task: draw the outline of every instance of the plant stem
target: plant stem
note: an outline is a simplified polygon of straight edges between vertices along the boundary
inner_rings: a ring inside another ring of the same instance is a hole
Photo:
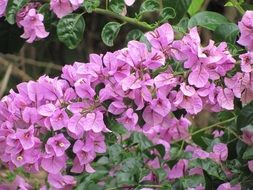
[[[230,1],[239,12],[243,15],[245,12],[245,11],[242,7],[238,2],[237,0],[230,0]]]
[[[137,26],[146,30],[149,31],[153,30],[156,27],[153,27],[147,23],[145,22],[138,21],[137,19],[128,17],[127,16],[123,16],[119,14],[117,14],[111,11],[99,8],[97,8],[92,12],[96,12],[94,13],[105,15],[110,17],[115,18],[124,22]]]
[[[206,127],[200,129],[192,133],[187,137],[184,139],[186,139],[197,134],[213,128],[224,124],[235,120],[237,117],[235,117],[237,116],[233,117],[229,119],[216,123]],[[181,141],[185,141],[183,140],[176,140],[178,141],[174,141],[173,143],[177,143]]]
[[[236,117],[232,117],[232,118],[219,122],[206,127],[202,128],[201,129],[196,131],[191,134],[191,136],[193,136],[197,134],[205,131],[209,129],[211,129],[215,127],[219,126],[232,121],[236,119]]]

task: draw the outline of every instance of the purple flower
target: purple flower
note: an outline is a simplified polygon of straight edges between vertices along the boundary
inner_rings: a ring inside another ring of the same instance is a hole
[[[253,30],[253,25],[252,21],[253,17],[253,11],[246,11],[246,12],[243,16],[241,21],[238,23],[239,29],[241,33],[241,35],[238,41],[237,42],[242,45],[249,49],[249,50],[253,50],[252,40],[253,40],[252,34]]]
[[[165,23],[153,31],[151,32],[146,33],[145,35],[153,47],[160,50],[166,50],[171,43],[173,42],[174,38],[174,32],[171,25],[167,23]]]
[[[70,142],[65,138],[63,134],[58,134],[48,139],[46,146],[46,153],[51,155],[55,155],[55,156],[59,157],[64,155],[66,150],[69,148],[70,144]]]
[[[56,155],[51,155],[45,154],[41,161],[41,166],[43,169],[49,173],[56,174],[60,172],[64,167],[65,169],[66,164],[66,160],[67,160],[66,156],[64,155],[60,157],[54,156]]]
[[[187,169],[188,165],[188,160],[182,159],[178,161],[169,172],[168,174],[168,178],[171,180],[173,179],[177,179],[183,177]]]
[[[92,130],[95,133],[99,133],[103,131],[107,131],[108,130],[105,125],[103,119],[103,114],[99,111],[97,111],[93,113],[88,113],[86,116],[86,117],[81,118],[80,123],[81,121],[84,131],[88,131]]]
[[[49,33],[45,31],[45,28],[43,23],[44,17],[42,14],[38,14],[35,9],[30,9],[26,16],[25,17],[20,23],[21,26],[24,27],[24,33],[21,37],[28,40],[27,41],[28,43],[32,43],[34,41],[38,39],[46,38],[49,34]]]
[[[69,190],[73,189],[73,188],[76,184],[76,182],[73,176],[66,175],[64,176],[61,174],[49,174],[48,177],[48,182],[51,186],[52,187],[57,190]]]
[[[57,16],[59,18],[61,18],[73,12],[73,6],[72,8],[71,4],[69,0],[50,0],[50,7]]]
[[[5,10],[7,6],[8,1],[6,0],[4,0],[0,2],[0,17],[2,17],[4,15],[5,11]]]
[[[123,125],[124,125],[125,128],[131,131],[132,130],[134,130],[137,124],[138,120],[138,115],[135,113],[134,112],[132,108],[130,108],[126,110],[127,111],[123,113],[122,117],[117,119],[117,121]]]
[[[20,142],[24,150],[25,150],[29,149],[33,147],[35,143],[34,130],[34,126],[31,126],[27,129],[17,129],[16,135],[17,139],[19,139]]]
[[[248,53],[242,54],[239,56],[241,60],[241,70],[244,72],[249,73],[253,71],[252,65],[253,63],[253,52],[246,52]]]

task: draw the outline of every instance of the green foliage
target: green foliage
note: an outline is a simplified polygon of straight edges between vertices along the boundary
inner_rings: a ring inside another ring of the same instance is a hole
[[[174,24],[178,24],[180,21],[184,16],[187,12],[187,11],[191,4],[192,0],[163,0],[163,3],[164,7],[169,7],[174,9],[176,13],[176,17],[169,20],[170,22],[170,23]]]
[[[239,33],[239,30],[237,25],[233,23],[224,23],[226,24],[222,24],[218,26],[217,27],[214,32],[214,37],[217,42],[221,42],[223,41],[231,43],[235,43],[236,40]]]
[[[176,14],[175,9],[174,9],[170,7],[165,7],[160,13],[160,22],[165,22],[170,19],[174,19],[176,16]]]
[[[146,13],[147,12],[151,12],[159,10],[160,6],[159,2],[155,0],[145,0],[142,4],[140,8],[140,14]]]
[[[204,2],[204,0],[192,0],[192,2],[188,10],[188,13],[192,16],[197,13],[200,9]]]
[[[88,13],[91,13],[95,8],[99,7],[100,3],[100,0],[85,0],[83,3],[83,5],[85,9]]]
[[[224,172],[219,164],[214,162],[214,161],[208,158],[209,159],[203,159],[205,160],[200,159],[196,159],[190,162],[190,167],[199,167],[201,168],[210,176],[220,180],[226,180],[226,176]]]
[[[16,15],[19,10],[26,4],[30,1],[28,0],[8,0],[7,8],[6,13],[6,20],[11,24],[15,24],[16,19]]]
[[[60,41],[66,45],[69,49],[73,49],[77,47],[82,40],[83,39],[83,35],[85,28],[85,22],[83,17],[82,14],[77,14],[73,13],[75,14],[70,14],[62,18],[57,25],[57,33],[59,41]]]
[[[109,2],[109,8],[114,12],[118,14],[122,13],[125,7],[125,5],[124,0],[113,0]]]
[[[237,128],[240,129],[245,127],[253,122],[253,107],[252,103],[250,104],[249,104],[244,107],[243,108],[240,112],[237,119]]]
[[[128,42],[132,40],[140,40],[141,38],[144,34],[141,30],[137,29],[133,29],[135,30],[132,30],[128,33],[126,37],[126,41]]]
[[[228,20],[222,15],[218,13],[209,11],[204,11],[197,14],[190,18],[188,25],[189,28],[191,28],[195,26],[200,26],[206,28],[210,30],[215,31],[215,30],[219,25],[228,23]]]
[[[106,24],[103,29],[101,35],[103,42],[108,46],[112,46],[114,45],[114,41],[118,35],[119,32],[122,25],[120,23],[116,22],[110,22]]]

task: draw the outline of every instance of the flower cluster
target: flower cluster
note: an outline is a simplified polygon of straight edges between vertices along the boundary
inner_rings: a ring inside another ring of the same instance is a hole
[[[40,77],[37,82],[31,81],[17,85],[17,92],[11,90],[9,95],[5,96],[0,103],[0,160],[11,169],[22,167],[29,173],[38,172],[43,168],[48,174],[48,181],[54,189],[72,188],[76,183],[71,176],[65,175],[67,170],[73,173],[95,172],[91,165],[97,154],[106,153],[105,134],[111,131],[105,123],[109,117],[113,117],[129,131],[137,131],[142,132],[155,144],[163,144],[166,151],[165,159],[170,159],[170,147],[172,143],[183,139],[187,141],[191,137],[189,133],[190,118],[203,110],[218,112],[223,109],[234,110],[234,98],[240,98],[243,104],[253,100],[252,76],[252,53],[249,47],[249,52],[240,56],[241,72],[232,72],[236,62],[228,50],[227,44],[223,42],[217,45],[211,40],[207,46],[203,47],[196,27],[192,28],[181,40],[174,40],[174,32],[171,26],[166,23],[155,30],[146,34],[149,44],[133,41],[129,42],[126,48],[113,52],[108,52],[104,55],[91,54],[88,64],[76,62],[72,65],[63,66],[61,78]],[[184,151],[193,154],[191,159],[180,159],[172,168],[166,167],[168,174],[168,180],[172,181],[187,175],[203,175],[202,169],[197,167],[192,168],[188,167],[189,160],[200,159],[210,159],[217,163],[221,163],[227,160],[228,154],[227,144],[218,143],[212,146],[212,150],[208,152],[195,145],[187,145]],[[20,22],[21,26],[34,26],[33,31],[37,31],[35,27],[40,27],[41,19],[34,9],[30,9],[24,19]],[[244,28],[248,26],[247,19],[253,20],[251,12],[247,12],[239,26],[242,34],[239,43],[245,45],[243,40],[249,31]],[[79,5],[82,1],[52,1],[51,6],[55,3],[62,3],[62,10],[70,11],[67,7],[70,2]],[[251,131],[245,128],[243,137],[247,143],[253,143]],[[218,189],[240,189],[240,185],[232,186],[229,182],[221,185]],[[175,117],[174,112],[184,110],[180,117]],[[24,35],[35,39],[28,29]],[[222,136],[222,132],[214,131],[215,137]],[[150,162],[150,167],[156,167],[160,163]],[[195,189],[204,189],[199,183]],[[152,172],[146,178],[152,179]],[[248,166],[252,170],[252,160]],[[225,171],[229,177],[231,171]],[[31,20],[32,24],[28,24]]]

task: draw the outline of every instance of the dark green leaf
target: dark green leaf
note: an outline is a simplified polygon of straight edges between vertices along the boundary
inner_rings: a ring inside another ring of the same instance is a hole
[[[169,7],[165,7],[160,13],[160,22],[163,22],[169,20],[167,19],[172,19],[176,17],[176,13],[174,8]]]
[[[139,159],[138,157],[130,157],[122,161],[121,166],[122,164],[122,171],[127,173],[131,173],[133,175],[139,173],[140,168],[141,170],[142,164]]]
[[[164,7],[169,7],[174,9],[176,13],[176,17],[172,19],[170,19],[170,23],[174,25],[180,22],[180,21],[184,16],[186,14],[189,7],[192,1],[190,0],[163,0],[163,3]]]
[[[237,141],[236,148],[236,152],[238,157],[242,157],[242,156],[245,151],[247,147],[247,145],[241,141]]]
[[[131,31],[127,34],[126,39],[127,43],[128,42],[132,40],[140,40],[140,39],[144,34],[141,30],[137,29],[135,29]]]
[[[133,143],[135,144],[135,143],[139,144],[139,148],[142,150],[144,150],[151,147],[153,145],[147,138],[144,134],[136,132],[134,132],[133,134],[132,132],[131,138]]]
[[[0,21],[0,52],[5,53],[16,53],[20,50],[24,43],[24,40],[19,36],[22,34],[22,30],[17,27],[18,26],[8,24],[8,23],[3,20],[5,18],[1,18]]]
[[[82,40],[85,27],[85,22],[83,17],[82,14],[69,14],[61,19],[57,25],[57,33],[59,40],[65,44],[69,49],[73,49],[77,47]]]
[[[192,2],[188,10],[188,13],[192,16],[199,11],[201,7],[204,2],[204,0],[192,0]]]
[[[159,182],[163,182],[161,181],[166,180],[167,176],[167,172],[162,168],[158,168],[160,169],[155,169],[154,171],[156,175],[158,178]]]
[[[211,176],[221,180],[225,180],[226,178],[226,176],[220,165],[214,162],[213,160],[209,159],[203,159],[205,160],[199,159],[195,159],[190,162],[190,167],[200,167],[205,171]]]
[[[106,142],[109,146],[110,145],[115,144],[115,143],[117,140],[117,136],[113,133],[107,133],[105,134]]]
[[[208,29],[214,31],[219,25],[228,23],[228,20],[222,15],[218,13],[209,11],[205,11],[198,13],[195,15],[189,20],[188,27],[191,28],[195,26],[200,26]]]
[[[242,109],[239,114],[239,115],[237,119],[237,128],[240,129],[245,127],[251,123],[253,122],[253,108],[252,104],[249,104],[244,107]]]
[[[214,39],[218,42],[227,41],[225,42],[235,43],[237,37],[239,33],[239,29],[237,25],[233,23],[225,23],[227,24],[222,24],[217,27],[214,32]]]
[[[120,30],[121,24],[117,22],[110,22],[106,24],[103,29],[101,35],[103,42],[108,46],[112,46],[114,45],[114,41],[118,35],[118,34]]]
[[[158,1],[156,0],[147,0],[143,2],[140,8],[140,13],[143,14],[141,13],[156,11],[160,9],[160,5]]]
[[[242,158],[246,160],[252,160],[253,158],[253,147],[248,147],[244,153]]]
[[[183,185],[183,186],[185,189],[192,188],[196,187],[200,185],[205,186],[205,180],[204,176],[200,175],[190,175],[192,176],[187,176],[181,179],[181,181]]]
[[[87,12],[90,13],[91,12],[100,5],[100,0],[84,0],[83,5]]]
[[[16,15],[19,10],[26,4],[27,4],[29,0],[8,0],[8,2],[6,10],[6,19],[10,24],[14,24],[16,20]]]
[[[112,131],[116,133],[121,135],[126,133],[127,132],[123,125],[119,123],[113,118],[109,118],[109,120],[107,124],[108,128]]]
[[[123,150],[121,146],[119,144],[115,144],[113,145],[108,148],[108,152],[110,161],[115,162],[120,162],[121,160],[121,155]]]
[[[155,150],[153,149],[157,150],[161,157],[164,157],[165,155],[165,148],[162,144],[158,144],[153,146],[152,146],[145,150],[146,151],[150,152],[148,151],[153,150]]]
[[[125,5],[124,0],[111,0],[109,4],[109,8],[114,12],[120,14],[122,13],[125,7]]]
[[[222,121],[227,120],[234,117],[234,114],[230,111],[223,111],[218,113],[218,117],[219,121]]]
[[[131,175],[131,173],[130,173],[121,172],[117,173],[116,177],[117,183],[118,185],[125,184],[133,184],[134,182],[134,177],[135,176]]]

